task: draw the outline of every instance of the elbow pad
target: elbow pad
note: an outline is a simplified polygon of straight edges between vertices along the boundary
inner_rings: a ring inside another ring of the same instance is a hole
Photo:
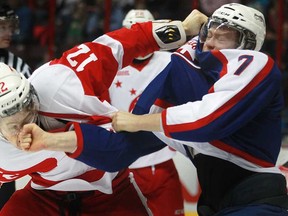
[[[181,21],[161,20],[156,21],[158,20],[152,22],[152,28],[153,36],[155,39],[161,50],[169,50],[176,49],[183,45],[186,41],[186,35]]]

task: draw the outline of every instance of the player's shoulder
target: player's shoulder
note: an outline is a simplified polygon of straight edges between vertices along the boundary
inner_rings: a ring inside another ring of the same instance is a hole
[[[272,65],[275,63],[273,59],[268,55],[265,53],[259,51],[249,50],[228,49],[224,49],[222,50],[212,51],[212,52],[222,63],[226,64],[235,65],[245,62],[246,64],[253,65],[253,67],[257,66],[257,68],[263,68],[267,66],[268,65]]]
[[[179,57],[186,60],[187,61],[196,65],[198,64],[196,60],[196,51],[198,40],[198,36],[195,37],[189,40],[182,46],[176,50],[173,54],[177,59]]]
[[[50,88],[56,89],[65,88],[69,87],[72,88],[80,82],[79,79],[75,73],[68,67],[62,64],[52,64],[51,66],[50,62],[47,62],[35,70],[29,78],[29,80],[35,88],[35,86],[36,86],[42,89],[47,88],[52,89]]]
[[[155,51],[153,55],[154,57],[165,58],[170,58],[172,53],[173,52],[168,51],[164,51],[160,50],[161,51]]]
[[[262,60],[270,58],[270,56],[265,53],[258,51],[250,50],[232,49],[223,49],[221,50],[217,50],[225,56],[227,60],[238,58],[243,58],[244,56],[253,58],[253,60]]]

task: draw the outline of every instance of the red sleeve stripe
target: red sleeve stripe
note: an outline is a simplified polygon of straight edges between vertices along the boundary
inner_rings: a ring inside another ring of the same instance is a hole
[[[232,154],[240,157],[254,164],[259,165],[259,166],[268,168],[269,167],[274,167],[274,164],[257,158],[245,152],[235,148],[229,145],[225,144],[225,143],[218,140],[216,140],[209,143],[213,144],[212,145],[226,152],[228,152]]]
[[[83,150],[84,145],[82,133],[81,129],[78,123],[73,123],[75,132],[77,137],[77,148],[75,152],[71,153],[66,153],[67,155],[68,156],[72,158],[76,158],[80,156]]]
[[[222,63],[223,67],[220,73],[220,78],[227,74],[227,67],[228,61],[226,57],[218,50],[214,50],[213,52],[212,50],[212,54],[218,58]]]
[[[171,138],[170,134],[168,130],[166,130],[167,128],[167,123],[166,125],[167,119],[166,118],[167,114],[167,110],[165,110],[167,109],[163,110],[161,114],[162,126],[163,127],[165,136],[166,136],[170,138]]]
[[[169,107],[174,106],[170,103],[169,103],[166,101],[159,99],[157,99],[154,104],[155,105],[164,109],[165,109]]]
[[[223,67],[219,74],[220,74],[220,78],[224,76],[226,73],[227,75],[227,67],[228,61],[226,57],[218,50],[213,50],[211,53],[219,59],[222,63]],[[209,89],[208,93],[213,93],[214,91],[214,85]]]

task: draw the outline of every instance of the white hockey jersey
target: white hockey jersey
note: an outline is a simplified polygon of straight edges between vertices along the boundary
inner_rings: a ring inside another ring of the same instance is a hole
[[[145,55],[159,49],[152,35],[151,31],[152,27],[151,23],[144,23],[135,25],[133,29],[121,29],[102,36],[91,42],[79,45],[64,53],[61,58],[52,61],[43,65],[34,72],[30,79],[39,96],[40,102],[40,119],[42,124],[48,129],[55,129],[62,125],[61,122],[70,121],[93,123],[101,125],[110,121],[109,115],[117,110],[108,103],[109,99],[108,89],[117,71],[124,66],[128,65],[137,55]],[[4,140],[0,140],[0,182],[4,183],[15,180],[23,176],[28,175],[32,176],[31,185],[34,189],[48,189],[62,191],[71,191],[98,190],[104,193],[112,194],[112,182],[118,172],[106,172],[98,170],[72,158],[61,152],[43,151],[32,153],[25,152],[18,149]],[[61,121],[52,121],[49,117],[57,118]]]
[[[135,61],[130,65],[118,71],[109,90],[111,102],[112,105],[120,110],[125,111],[132,111],[135,104],[143,91],[149,83],[151,81],[167,66],[170,61],[171,54],[170,52],[156,51],[149,59],[140,61]],[[131,168],[138,168],[145,167],[161,163],[170,159],[177,153],[168,146],[158,151],[140,158],[128,167]]]

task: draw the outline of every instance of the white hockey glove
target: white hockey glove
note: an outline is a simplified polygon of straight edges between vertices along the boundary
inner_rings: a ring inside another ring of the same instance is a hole
[[[186,42],[186,35],[181,21],[161,20],[157,20],[152,22],[153,24],[153,35],[161,50],[170,50],[178,48]]]

